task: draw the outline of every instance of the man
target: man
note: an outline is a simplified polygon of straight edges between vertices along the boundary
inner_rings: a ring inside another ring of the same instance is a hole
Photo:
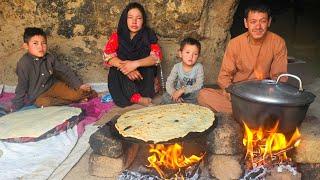
[[[237,82],[256,79],[275,79],[280,74],[287,72],[287,49],[284,40],[279,36],[267,30],[269,29],[271,23],[270,10],[266,5],[258,4],[260,5],[253,5],[247,8],[245,12],[244,24],[248,31],[230,40],[230,41],[225,52],[220,72],[219,73],[217,82],[221,89],[222,90],[217,90],[209,88],[202,89],[199,94],[198,101],[200,105],[206,106],[217,112],[224,112],[231,113],[232,111],[230,99],[230,95],[224,90],[230,85]]]

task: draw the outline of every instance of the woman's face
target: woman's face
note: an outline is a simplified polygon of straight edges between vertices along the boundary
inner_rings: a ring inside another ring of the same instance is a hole
[[[133,9],[132,9],[128,11],[127,22],[128,28],[129,30],[131,35],[135,35],[142,27],[143,23],[143,18],[142,13],[138,10],[140,9],[135,8]]]

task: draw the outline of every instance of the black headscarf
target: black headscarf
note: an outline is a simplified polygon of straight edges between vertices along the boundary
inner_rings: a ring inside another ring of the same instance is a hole
[[[118,35],[119,49],[118,47],[117,56],[122,60],[135,60],[139,59],[144,58],[150,55],[150,44],[156,43],[158,39],[157,39],[156,35],[151,29],[146,26],[146,14],[143,7],[138,3],[129,3],[123,11],[120,18],[117,31]],[[128,28],[127,21],[128,11],[135,8],[137,8],[142,14],[143,18],[143,22],[142,27],[133,38],[134,39],[130,39],[130,32]]]

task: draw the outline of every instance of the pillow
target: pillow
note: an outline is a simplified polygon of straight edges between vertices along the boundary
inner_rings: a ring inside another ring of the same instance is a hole
[[[79,117],[82,112],[80,108],[65,106],[52,106],[50,107],[40,108],[21,111],[16,112],[0,117],[0,140],[7,140],[16,141],[13,139],[25,138],[24,142],[33,139],[39,140],[39,136],[43,138],[47,132],[55,133],[57,129],[63,129],[62,125],[68,126],[72,122],[79,121],[80,119]]]

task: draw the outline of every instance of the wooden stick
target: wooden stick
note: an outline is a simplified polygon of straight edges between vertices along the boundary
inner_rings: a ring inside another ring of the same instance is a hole
[[[279,151],[272,154],[272,156],[276,156],[286,152],[296,147],[293,146],[291,146],[289,147]],[[263,157],[261,160],[261,157],[258,161],[254,162],[251,162],[257,164],[262,162],[263,161],[268,158],[270,157],[271,158],[269,154],[267,154],[265,159]]]

